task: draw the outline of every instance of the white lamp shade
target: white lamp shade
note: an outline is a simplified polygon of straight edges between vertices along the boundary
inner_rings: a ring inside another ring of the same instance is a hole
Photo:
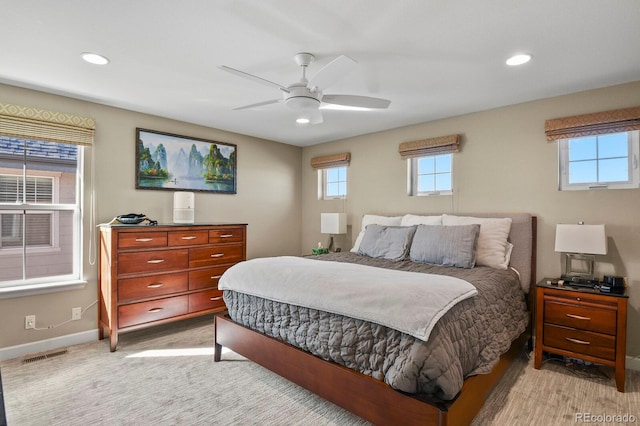
[[[556,228],[555,252],[607,255],[607,239],[605,231],[605,225],[591,225],[569,224],[558,224]]]
[[[347,228],[346,213],[321,213],[321,233],[326,234],[346,234]]]

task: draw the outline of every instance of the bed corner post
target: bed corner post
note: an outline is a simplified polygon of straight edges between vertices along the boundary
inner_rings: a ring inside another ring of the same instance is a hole
[[[217,314],[214,318],[214,362],[219,362],[221,359],[222,346],[217,343]]]

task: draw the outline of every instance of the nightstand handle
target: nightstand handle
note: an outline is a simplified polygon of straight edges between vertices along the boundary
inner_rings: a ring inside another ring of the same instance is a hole
[[[215,275],[210,277],[213,281],[213,279],[217,279],[221,278],[222,275]]]
[[[567,340],[574,343],[585,345],[590,345],[590,342],[576,339],[570,338],[567,337],[566,340]]]
[[[566,316],[571,318],[583,320],[591,320],[591,318],[578,315],[572,314],[566,314]]]
[[[224,256],[224,253],[218,253],[216,254],[211,254],[210,257],[213,258],[218,258]]]
[[[163,287],[164,284],[162,283],[158,283],[154,284],[150,284],[146,287],[151,288],[158,288]]]
[[[198,238],[195,236],[184,236],[180,238],[183,240],[192,240]]]
[[[156,260],[151,259],[153,260],[148,260],[147,263],[152,264],[156,264],[163,263],[164,261],[164,259],[154,259]]]
[[[210,301],[217,301],[222,299],[222,297],[212,297],[211,296]]]
[[[159,312],[163,310],[163,308],[153,308],[148,310],[149,313],[155,313]]]
[[[228,238],[233,237],[233,234],[223,234],[219,236],[221,237],[219,238]]]

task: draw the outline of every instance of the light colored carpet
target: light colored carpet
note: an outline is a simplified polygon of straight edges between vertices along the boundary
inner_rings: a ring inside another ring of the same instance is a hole
[[[110,353],[107,340],[69,347],[67,354],[27,364],[18,359],[0,362],[8,426],[49,425],[347,425],[367,425],[363,420],[231,352],[223,353],[223,361],[215,364],[211,356],[213,335],[211,317],[196,319],[121,335],[118,351]],[[556,363],[545,363],[542,370],[535,370],[524,354],[511,366],[475,420],[474,426],[515,424],[576,425],[576,413],[589,413],[593,415],[640,415],[640,373],[627,371],[627,393],[617,393],[612,379],[582,372],[575,373]]]

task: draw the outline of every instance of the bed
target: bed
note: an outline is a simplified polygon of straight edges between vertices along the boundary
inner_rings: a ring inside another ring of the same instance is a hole
[[[531,343],[528,288],[535,278],[536,218],[528,213],[506,214],[364,216],[362,229],[351,252],[335,253],[297,260],[286,257],[252,260],[227,272],[221,281],[229,313],[215,319],[215,361],[221,361],[221,347],[227,347],[375,424],[425,424],[444,425],[469,424],[482,406],[493,385],[527,342]],[[459,284],[459,289],[452,299],[432,308],[421,302],[417,308],[399,298],[400,310],[389,303],[398,294],[408,294],[414,300],[437,299]],[[415,327],[408,319],[430,310],[434,312],[428,327]],[[414,292],[430,291],[412,281],[430,279],[429,287],[437,288],[437,297]],[[395,309],[407,313],[398,324],[387,318]],[[291,294],[296,284],[305,283],[303,295]],[[365,283],[347,281],[352,276],[363,276]],[[341,298],[353,312],[342,312]],[[370,312],[385,311],[385,315],[371,316]],[[362,303],[349,299],[351,291]],[[266,283],[271,275],[275,284]],[[380,291],[371,292],[371,285]]]

